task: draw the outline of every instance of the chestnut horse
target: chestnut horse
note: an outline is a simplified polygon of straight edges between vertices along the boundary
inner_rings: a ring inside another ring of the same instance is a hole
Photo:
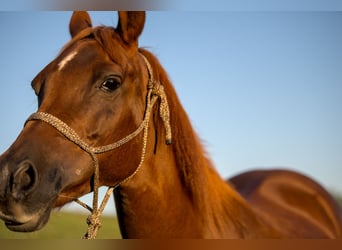
[[[0,158],[0,217],[11,231],[36,231],[47,223],[52,209],[63,205],[102,186],[115,187],[116,209],[123,238],[327,238],[338,238],[342,236],[342,225],[341,212],[336,202],[319,184],[301,174],[284,170],[252,171],[241,174],[226,182],[220,177],[207,157],[199,139],[193,129],[163,68],[151,53],[138,47],[138,39],[143,30],[145,19],[145,12],[119,12],[119,21],[117,27],[92,27],[89,15],[85,12],[74,12],[70,22],[71,41],[64,47],[59,55],[38,74],[32,82],[32,86],[38,98],[38,111],[28,119],[22,131],[14,143]]]

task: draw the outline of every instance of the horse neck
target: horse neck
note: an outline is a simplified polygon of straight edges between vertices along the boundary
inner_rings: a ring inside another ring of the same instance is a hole
[[[177,96],[165,73],[162,71],[157,73],[165,89],[170,107],[173,143],[167,147],[164,142],[164,127],[156,113],[149,127],[149,136],[145,162],[137,175],[116,189],[115,194],[118,217],[123,238],[170,237],[185,237],[189,238],[200,237],[237,237],[241,232],[237,225],[242,224],[233,218],[238,211],[249,210],[241,197],[226,183],[222,180],[213,168],[211,163],[206,157],[199,140],[192,128],[189,120],[179,101]]]

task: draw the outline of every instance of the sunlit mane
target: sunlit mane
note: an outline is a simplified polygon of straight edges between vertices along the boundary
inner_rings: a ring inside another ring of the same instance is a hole
[[[162,67],[157,58],[150,52],[144,49],[140,49],[140,52],[146,56],[152,65],[155,74],[155,78],[161,82],[165,89],[169,101],[171,117],[171,125],[174,138],[173,148],[176,156],[176,163],[183,183],[186,187],[190,196],[198,205],[202,204],[205,199],[207,194],[205,188],[207,185],[207,172],[208,168],[213,169],[213,166],[210,160],[206,157],[206,153],[203,148],[199,139],[192,127],[189,119],[179,100],[175,90],[170,81],[165,71]],[[159,122],[160,130],[162,130],[162,124]],[[200,207],[200,209],[205,209],[204,207]]]

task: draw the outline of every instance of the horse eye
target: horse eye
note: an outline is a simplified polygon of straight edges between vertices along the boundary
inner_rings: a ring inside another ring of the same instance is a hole
[[[121,83],[118,79],[114,78],[109,78],[107,79],[101,84],[100,89],[103,90],[107,92],[112,92],[118,88],[119,86],[120,88]]]

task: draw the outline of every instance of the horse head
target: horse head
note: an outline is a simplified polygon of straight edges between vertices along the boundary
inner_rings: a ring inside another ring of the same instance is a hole
[[[38,112],[28,119],[23,129],[13,144],[0,158],[0,218],[4,220],[8,228],[15,231],[34,231],[45,225],[53,208],[61,206],[93,190],[94,176],[94,160],[82,146],[68,139],[62,128],[57,129],[50,123],[38,118],[38,114],[49,114],[55,121],[65,124],[66,130],[73,131],[88,148],[94,148],[112,143],[126,137],[141,126],[146,111],[149,76],[145,60],[138,48],[138,39],[144,27],[145,12],[119,12],[119,19],[117,27],[93,27],[89,15],[85,12],[75,12],[70,21],[70,33],[72,37],[57,57],[42,70],[32,81],[32,86],[38,98]],[[130,141],[115,150],[97,156],[99,168],[98,185],[113,186],[133,174],[139,164],[140,155],[130,153],[128,158],[126,152],[141,152],[142,133],[138,133]],[[115,171],[109,171],[115,164]]]

